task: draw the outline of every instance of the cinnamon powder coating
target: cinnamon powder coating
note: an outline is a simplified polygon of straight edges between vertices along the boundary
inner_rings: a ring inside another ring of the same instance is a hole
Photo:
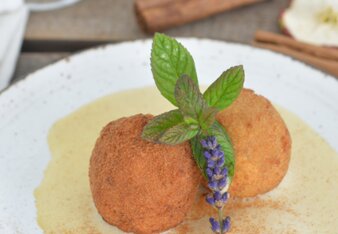
[[[235,174],[230,189],[231,196],[240,197],[250,197],[265,193],[273,189],[281,182],[287,171],[290,159],[291,149],[291,139],[287,127],[279,114],[269,101],[265,98],[256,94],[251,90],[243,89],[238,99],[228,108],[218,114],[217,118],[227,131],[234,147],[236,160],[235,169]]]
[[[121,119],[111,122],[103,129],[92,153],[89,172],[90,184],[94,202],[98,211],[105,221],[116,226],[125,232],[144,233],[157,233],[175,226],[182,222],[193,203],[196,195],[200,179],[200,174],[192,158],[189,142],[175,146],[156,144],[141,139],[142,129],[153,116],[139,114],[134,116]]]

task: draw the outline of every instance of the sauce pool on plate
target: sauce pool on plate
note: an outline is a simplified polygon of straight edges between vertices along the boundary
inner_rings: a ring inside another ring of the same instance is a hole
[[[44,233],[91,234],[97,234],[124,233],[118,229],[104,222],[96,210],[92,198],[89,185],[88,170],[91,152],[102,128],[109,122],[124,116],[128,116],[140,113],[160,114],[173,108],[171,104],[162,97],[155,88],[142,88],[113,94],[97,100],[83,107],[55,123],[49,134],[48,141],[52,157],[41,183],[35,192],[38,222]],[[230,201],[225,209],[225,213],[232,217],[232,233],[285,233],[336,233],[338,229],[337,213],[338,209],[338,154],[315,132],[305,123],[295,115],[282,108],[277,108],[281,114],[288,127],[293,141],[290,165],[286,176],[278,187],[266,194],[251,199],[234,199]],[[208,219],[211,214],[215,215],[215,211],[205,203],[203,195],[205,191],[201,188],[193,208],[184,222],[174,229],[167,231],[167,233],[210,233]]]

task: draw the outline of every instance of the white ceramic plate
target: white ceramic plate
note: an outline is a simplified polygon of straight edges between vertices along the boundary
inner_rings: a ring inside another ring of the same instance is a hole
[[[83,52],[38,71],[30,75],[23,81],[16,84],[0,95],[0,234],[20,233],[31,234],[43,233],[36,221],[36,211],[33,192],[40,182],[50,157],[47,142],[47,134],[49,129],[54,122],[83,105],[105,95],[118,91],[146,86],[154,85],[149,64],[151,42],[147,40],[112,45]],[[288,108],[302,118],[309,124],[338,151],[338,82],[333,78],[287,57],[263,50],[241,45],[208,40],[186,39],[179,40],[191,51],[195,60],[201,84],[209,84],[226,68],[233,65],[243,64],[246,72],[246,86],[267,97],[275,103]]]

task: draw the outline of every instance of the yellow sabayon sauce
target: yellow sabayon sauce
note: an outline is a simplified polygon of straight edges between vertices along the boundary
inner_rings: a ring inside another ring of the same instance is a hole
[[[90,155],[101,129],[109,122],[123,116],[128,116],[138,113],[147,113],[158,114],[174,108],[162,97],[155,88],[146,88],[113,94],[100,99],[83,107],[55,123],[50,131],[48,140],[52,158],[47,168],[42,182],[35,192],[38,215],[38,222],[45,233],[66,234],[101,234],[122,233],[119,229],[104,222],[97,212],[92,200],[89,184],[88,171]],[[278,187],[269,193],[255,198],[230,201],[224,212],[232,218],[232,233],[254,234],[259,233],[265,234],[294,233],[308,234],[313,233],[329,234],[338,233],[338,155],[324,140],[299,118],[282,108],[278,108],[290,131],[293,142],[292,156],[289,169],[286,176]],[[175,229],[167,231],[170,233],[210,233],[208,218],[210,214],[214,213],[204,201],[204,197],[198,197],[196,202],[186,221]]]

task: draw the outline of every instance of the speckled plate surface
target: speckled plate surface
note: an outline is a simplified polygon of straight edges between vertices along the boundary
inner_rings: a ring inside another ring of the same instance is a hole
[[[47,142],[48,130],[54,122],[85,104],[105,95],[118,91],[154,85],[151,74],[149,62],[151,41],[137,41],[108,46],[83,52],[33,73],[25,79],[0,94],[0,234],[18,233],[31,234],[43,233],[36,221],[36,211],[33,192],[40,182],[45,168],[50,158]],[[311,126],[338,151],[338,81],[333,78],[288,57],[263,50],[241,45],[208,40],[188,39],[181,39],[182,43],[191,51],[195,59],[201,85],[211,83],[224,69],[232,65],[243,64],[246,72],[246,86],[267,97],[275,103],[288,108],[299,116]]]

